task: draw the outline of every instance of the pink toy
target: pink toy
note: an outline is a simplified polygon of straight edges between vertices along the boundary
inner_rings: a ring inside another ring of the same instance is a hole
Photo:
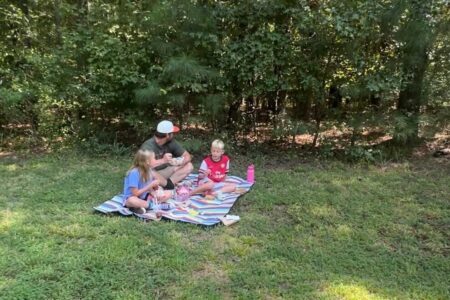
[[[254,183],[255,179],[255,169],[253,164],[252,164],[248,166],[247,173],[247,181],[252,184]]]
[[[179,201],[185,201],[189,198],[190,190],[187,186],[183,185],[176,189],[176,200]]]

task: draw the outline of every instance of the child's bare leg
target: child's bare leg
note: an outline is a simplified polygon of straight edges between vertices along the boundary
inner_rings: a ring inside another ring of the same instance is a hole
[[[219,192],[224,193],[234,192],[236,189],[236,184],[232,184],[228,183],[224,185],[219,191]]]
[[[145,208],[145,210],[148,206],[148,201],[146,200],[144,200],[134,196],[132,196],[128,198],[125,203],[125,206],[129,208]]]
[[[161,202],[166,202],[171,198],[173,194],[172,190],[165,190],[160,196],[159,194],[158,201]]]
[[[200,185],[200,186],[195,189],[191,191],[189,195],[191,196],[197,194],[199,194],[212,189],[214,187],[214,183],[211,181],[209,181],[205,183]]]
[[[173,195],[173,190],[162,190],[164,189],[160,187],[157,189],[152,191],[150,200],[153,201],[154,201],[155,197],[158,201],[159,202],[167,202]]]

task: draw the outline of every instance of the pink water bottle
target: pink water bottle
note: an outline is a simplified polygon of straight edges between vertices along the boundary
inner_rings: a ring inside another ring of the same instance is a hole
[[[252,184],[254,183],[255,179],[255,169],[253,164],[252,164],[248,166],[247,173],[247,181]]]

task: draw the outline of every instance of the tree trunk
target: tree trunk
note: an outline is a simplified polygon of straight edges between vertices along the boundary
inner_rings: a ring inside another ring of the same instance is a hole
[[[320,120],[316,120],[316,124],[315,129],[313,141],[311,147],[311,148],[315,148],[317,144],[318,138],[319,137],[321,121]]]
[[[56,44],[58,47],[62,46],[62,42],[61,23],[61,19],[60,8],[61,0],[55,0],[54,3],[54,16],[55,30],[56,40]]]
[[[307,89],[309,90],[302,92],[300,91],[296,91],[295,95],[291,95],[295,99],[294,108],[295,114],[295,118],[306,121],[310,121],[311,110],[313,97],[313,93],[311,89]]]
[[[396,141],[406,144],[411,144],[418,141],[420,108],[422,104],[422,93],[424,82],[424,77],[428,62],[426,53],[423,53],[423,58],[416,63],[418,64],[409,70],[411,73],[411,80],[405,84],[404,88],[400,92],[398,102],[397,110],[407,117],[408,121],[408,126],[412,129],[411,132],[406,139],[400,139],[397,135],[395,138]]]
[[[397,110],[406,117],[409,129],[407,134],[402,133],[398,127],[394,139],[397,144],[411,144],[417,142],[419,135],[419,124],[420,108],[423,103],[423,92],[425,72],[428,66],[428,50],[432,43],[432,29],[427,18],[430,11],[430,4],[425,1],[412,1],[410,6],[411,12],[410,20],[406,24],[406,30],[405,35],[409,36],[405,40],[404,54],[402,59],[403,61],[403,76],[407,79],[400,91],[398,101]]]
[[[228,109],[228,114],[226,124],[228,128],[233,129],[238,117],[238,113],[240,105],[241,105],[242,99],[239,99],[232,101]]]
[[[18,4],[28,23],[26,28],[24,29],[25,35],[24,40],[24,44],[26,48],[31,48],[32,45],[31,40],[30,34],[31,30],[31,24],[32,19],[30,16],[28,1],[26,0],[24,1],[19,1]]]
[[[87,0],[78,0],[78,7],[79,11],[77,23],[82,28],[84,28],[88,26],[88,12],[89,14],[88,5],[89,1]],[[77,60],[77,65],[79,70],[84,71],[86,67],[87,63],[87,57],[84,50],[85,48],[85,43],[84,39],[79,39],[77,42],[78,53]]]

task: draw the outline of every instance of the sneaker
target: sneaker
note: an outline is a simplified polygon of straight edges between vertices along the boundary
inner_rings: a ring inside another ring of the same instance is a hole
[[[131,211],[136,214],[144,214],[146,213],[146,209],[141,207],[139,208],[129,208],[130,210]]]

